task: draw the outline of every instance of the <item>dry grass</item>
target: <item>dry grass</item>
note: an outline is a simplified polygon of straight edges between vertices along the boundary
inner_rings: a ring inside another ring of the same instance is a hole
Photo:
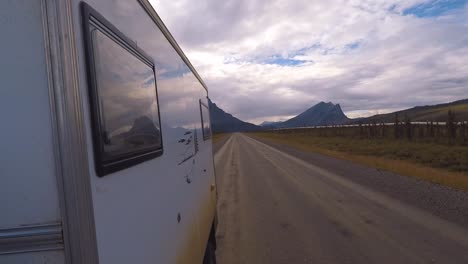
[[[229,133],[214,133],[212,136],[212,140],[213,144],[215,144],[223,140],[225,137],[229,135]]]
[[[304,151],[318,153],[341,159],[348,160],[369,166],[428,181],[456,188],[461,190],[468,191],[468,147],[454,147],[429,144],[391,141],[387,142],[359,139],[352,140],[343,138],[332,138],[314,137],[304,134],[252,133],[252,135],[274,142],[288,145]]]

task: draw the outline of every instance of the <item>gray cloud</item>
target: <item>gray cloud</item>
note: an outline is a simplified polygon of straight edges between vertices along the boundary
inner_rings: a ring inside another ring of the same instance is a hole
[[[195,1],[184,0],[162,1],[154,0],[153,5],[210,88],[210,97],[227,111],[243,119],[256,121],[278,119],[297,114],[320,101],[331,101],[340,104],[346,112],[368,114],[421,105],[445,102],[465,98],[468,92],[468,6],[434,17],[417,17],[413,15],[403,15],[405,9],[428,1],[422,0],[374,0],[354,1],[332,0],[328,1],[288,0],[241,0],[219,1],[215,0]],[[304,61],[295,65],[286,65],[287,60]],[[272,58],[283,58],[276,64],[271,64]]]

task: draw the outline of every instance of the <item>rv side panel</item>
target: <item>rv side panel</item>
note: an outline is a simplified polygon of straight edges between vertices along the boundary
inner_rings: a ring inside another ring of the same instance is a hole
[[[85,33],[81,1],[75,0],[74,5],[74,12],[76,39],[78,54],[80,87],[83,104],[89,162],[89,166],[99,259],[101,263],[201,263],[215,212],[216,193],[210,136],[204,138],[202,128],[200,100],[207,104],[207,91],[195,73],[168,39],[147,9],[139,1],[117,0],[90,0],[85,2],[100,15],[94,22],[98,29],[124,49],[115,46],[115,50],[121,50],[120,56],[124,56],[125,50],[137,56],[141,53],[150,58],[155,69],[155,81],[159,103],[160,129],[162,136],[162,155],[125,167],[121,167],[110,173],[103,175],[97,173],[95,144],[100,139],[111,143],[118,140],[134,130],[137,122],[131,127],[106,131],[104,137],[96,139],[92,118],[98,116],[103,120],[110,119],[108,113],[96,113],[90,100],[109,100],[102,97],[104,92],[99,95],[90,93],[89,58],[85,51]],[[142,96],[137,93],[115,95],[123,100],[118,105],[132,112],[132,107],[126,102]],[[100,59],[111,63],[112,56],[101,55]],[[98,44],[92,42],[93,48],[99,49]],[[143,84],[142,79],[136,81]],[[96,75],[104,73],[97,71]]]
[[[2,62],[0,68],[0,113],[1,127],[0,148],[2,152],[0,158],[0,263],[43,263],[46,259],[52,263],[64,263],[62,228],[62,217],[60,209],[56,170],[56,152],[54,141],[52,110],[47,67],[45,28],[46,15],[44,11],[44,1],[37,0],[23,1],[0,1],[0,30],[2,37],[0,44],[0,55]]]

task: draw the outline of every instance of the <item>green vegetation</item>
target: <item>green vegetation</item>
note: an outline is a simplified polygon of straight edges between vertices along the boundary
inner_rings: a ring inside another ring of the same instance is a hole
[[[302,150],[319,153],[339,158],[353,161],[370,166],[395,172],[399,174],[416,177],[416,178],[423,179],[468,191],[468,147],[463,145],[450,145],[431,142],[426,142],[403,140],[398,140],[387,138],[379,138],[381,139],[335,136],[319,136],[306,132],[282,133],[273,132],[253,133],[252,135],[278,143],[289,145]]]
[[[464,146],[468,144],[468,125],[466,122],[460,123],[453,122],[453,115],[450,123],[447,117],[447,121],[444,125],[431,122],[418,124],[410,123],[409,119],[402,120],[397,118],[394,119],[395,123],[388,125],[376,123],[355,125],[353,126],[333,126],[317,128],[300,128],[276,130],[271,132],[286,134],[295,133],[293,134],[301,133],[317,137],[335,137],[357,139],[388,140],[392,141],[397,140],[405,140],[414,142],[427,143],[458,145]]]

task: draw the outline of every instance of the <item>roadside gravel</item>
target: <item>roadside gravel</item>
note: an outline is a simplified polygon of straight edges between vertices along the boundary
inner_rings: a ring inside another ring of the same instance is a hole
[[[386,195],[429,212],[441,218],[458,224],[464,227],[468,227],[468,193],[444,186],[389,172],[361,165],[350,161],[342,160],[319,154],[302,151],[287,145],[277,143],[257,137],[253,138],[284,152],[327,170]],[[219,147],[225,143],[226,139],[219,143]]]

